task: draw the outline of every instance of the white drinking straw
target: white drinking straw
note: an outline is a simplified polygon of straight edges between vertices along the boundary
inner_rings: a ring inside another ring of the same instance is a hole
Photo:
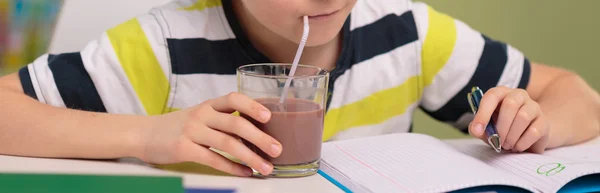
[[[283,104],[285,99],[293,77],[297,68],[300,59],[309,34],[309,29],[310,31],[308,16],[304,16],[304,25],[303,34],[293,62],[292,67],[288,76],[290,77],[286,80],[286,81],[282,94],[279,101],[280,104]]]

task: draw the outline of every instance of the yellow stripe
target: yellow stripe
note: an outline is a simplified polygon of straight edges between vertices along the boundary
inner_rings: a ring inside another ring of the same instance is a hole
[[[166,112],[164,113],[170,113],[179,111],[182,109],[176,108],[166,108]]]
[[[115,52],[129,80],[139,99],[143,105],[148,115],[155,115],[162,114],[169,94],[169,83],[163,72],[161,67],[154,53],[147,37],[137,19],[132,19],[106,32],[107,33]]]
[[[182,8],[179,10],[192,11],[201,11],[207,8],[213,8],[211,7],[221,6],[222,4],[221,0],[198,0],[197,2],[190,6]]]
[[[344,106],[340,108],[329,110],[325,118],[325,124],[323,140],[328,140],[337,133],[353,127],[377,124],[384,122],[388,119],[405,113],[410,105],[416,103],[419,99],[421,97],[418,91],[418,76],[413,76],[407,80],[400,86],[377,92],[359,101]]]
[[[436,75],[448,61],[454,49],[457,37],[457,34],[455,22],[453,18],[442,13],[438,12],[430,7],[428,9],[429,25],[422,52],[422,57],[423,87],[432,84],[433,80]]]

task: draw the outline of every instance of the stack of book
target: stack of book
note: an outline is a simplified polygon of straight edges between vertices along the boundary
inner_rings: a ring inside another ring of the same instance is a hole
[[[63,0],[45,0],[41,1],[21,0],[0,0],[0,75],[10,73],[15,71],[19,68],[31,62],[37,57],[47,51],[54,28]]]

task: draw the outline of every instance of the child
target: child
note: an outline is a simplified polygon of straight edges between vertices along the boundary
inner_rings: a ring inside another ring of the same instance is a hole
[[[229,153],[266,175],[272,172],[272,166],[237,140],[237,135],[251,142],[275,158],[284,149],[278,141],[260,131],[247,120],[231,114],[237,110],[263,123],[269,120],[271,112],[246,96],[236,93],[236,68],[244,64],[276,62],[291,63],[301,37],[303,16],[310,16],[310,35],[300,63],[314,65],[331,71],[330,97],[323,140],[335,140],[397,132],[410,132],[412,113],[418,106],[438,120],[450,123],[465,132],[483,139],[485,126],[494,113],[504,149],[519,152],[527,151],[541,153],[546,149],[575,144],[598,136],[600,129],[600,96],[578,76],[568,71],[531,62],[515,48],[482,35],[468,26],[421,3],[398,0],[177,0],[109,30],[79,53],[45,54],[19,72],[0,78],[0,153],[34,157],[105,158],[135,157],[149,163],[164,164],[193,161],[239,176],[250,176],[250,168],[232,162],[208,149],[212,147]],[[472,117],[465,95],[474,86],[479,86],[486,92],[477,115]]]

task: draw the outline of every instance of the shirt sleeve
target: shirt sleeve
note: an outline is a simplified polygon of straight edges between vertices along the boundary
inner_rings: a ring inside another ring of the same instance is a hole
[[[43,103],[54,106],[89,111],[123,114],[151,115],[164,113],[169,93],[168,73],[170,72],[166,45],[161,26],[155,16],[151,14],[145,14],[118,25],[102,34],[100,38],[91,42],[80,52],[42,55],[33,62],[20,69],[18,73],[25,93],[29,96]]]
[[[422,86],[422,99],[419,105],[427,114],[440,121],[448,123],[466,133],[469,122],[474,118],[468,103],[467,96],[473,86],[479,86],[484,92],[494,87],[501,86],[526,89],[530,76],[530,62],[519,50],[505,43],[491,39],[458,20],[437,11],[423,3],[413,3],[413,10],[418,28],[421,47],[421,66],[422,76],[419,81]]]

